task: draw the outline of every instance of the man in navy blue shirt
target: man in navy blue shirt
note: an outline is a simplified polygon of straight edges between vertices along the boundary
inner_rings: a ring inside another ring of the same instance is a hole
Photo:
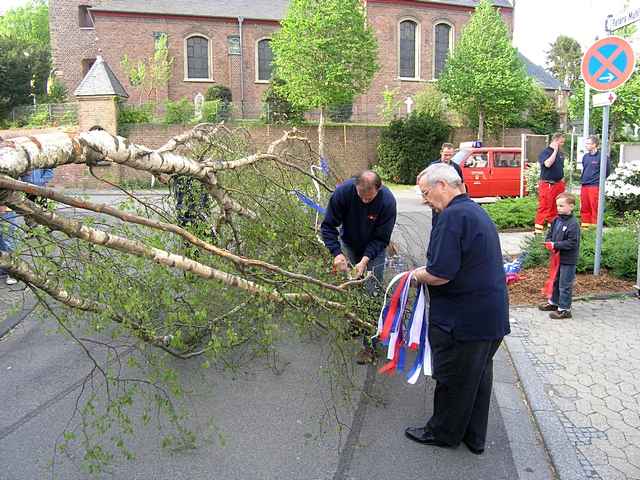
[[[349,272],[349,262],[353,266],[357,277],[363,276],[366,271],[372,271],[378,281],[382,283],[385,259],[385,250],[389,243],[396,219],[396,203],[395,198],[389,189],[382,185],[380,177],[374,171],[366,171],[338,186],[330,198],[325,217],[321,225],[321,234],[326,247],[334,257],[333,265],[338,272]],[[338,229],[342,225],[340,235]]]
[[[428,285],[430,298],[428,337],[432,352],[433,377],[436,381],[433,414],[425,427],[408,427],[405,432],[407,437],[419,443],[438,446],[456,446],[462,441],[475,455],[484,452],[492,384],[492,360],[504,336],[510,333],[508,314],[508,296],[499,239],[496,227],[484,210],[468,197],[455,170],[450,166],[437,164],[429,167],[420,178],[419,186],[426,202],[439,213],[439,218],[431,233],[427,266],[415,271],[415,277],[418,282]]]
[[[581,178],[580,208],[581,226],[584,228],[595,226],[597,222],[597,218],[599,198],[599,185],[601,154],[598,148],[599,142],[597,136],[588,136],[585,141],[585,148],[587,151],[584,155],[582,161],[583,168]],[[606,176],[608,177],[610,173],[610,160],[608,157],[607,161]]]
[[[549,146],[544,149],[540,154],[538,158],[540,166],[540,177],[538,189],[538,206],[535,218],[535,233],[540,234],[544,233],[545,222],[550,224],[557,216],[556,200],[557,196],[565,190],[564,175],[564,156],[561,150],[565,140],[564,133],[555,133]]]
[[[460,166],[456,163],[451,161],[456,151],[452,143],[443,143],[441,147],[440,155],[440,159],[432,161],[430,164],[431,165],[439,163],[442,163],[453,166],[463,182],[464,180],[462,170]]]
[[[321,228],[322,237],[326,247],[334,257],[333,266],[337,272],[348,272],[351,264],[354,269],[356,277],[362,277],[366,271],[372,271],[375,277],[365,284],[368,294],[375,294],[382,285],[386,255],[385,250],[389,243],[396,219],[396,200],[390,190],[382,185],[380,177],[374,171],[365,171],[357,176],[346,181],[337,187],[330,199]],[[357,363],[362,364],[372,362],[375,357],[374,346],[369,344],[369,339],[365,335],[363,339],[364,349],[357,355]]]

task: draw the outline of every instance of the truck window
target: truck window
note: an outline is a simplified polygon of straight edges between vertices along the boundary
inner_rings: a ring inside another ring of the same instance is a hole
[[[465,161],[465,167],[470,168],[486,168],[488,164],[487,155],[486,153],[477,153],[472,155]]]
[[[496,153],[494,163],[495,168],[520,168],[520,153]]]

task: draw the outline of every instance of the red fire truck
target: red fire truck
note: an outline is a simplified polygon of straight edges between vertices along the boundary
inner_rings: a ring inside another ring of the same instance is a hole
[[[526,186],[523,175],[526,165],[521,163],[521,147],[488,147],[470,148],[462,147],[454,156],[452,160],[460,165],[470,197],[515,197],[521,194],[521,181],[523,185],[522,193],[526,195]]]

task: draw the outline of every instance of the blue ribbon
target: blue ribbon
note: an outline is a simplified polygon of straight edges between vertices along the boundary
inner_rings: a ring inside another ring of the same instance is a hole
[[[320,159],[320,166],[325,176],[328,176],[330,172],[329,168],[329,164],[327,159],[321,156]]]
[[[295,190],[294,192],[300,201],[307,206],[312,208],[319,212],[323,217],[326,213],[326,209],[322,207],[316,203],[311,199],[298,190]]]

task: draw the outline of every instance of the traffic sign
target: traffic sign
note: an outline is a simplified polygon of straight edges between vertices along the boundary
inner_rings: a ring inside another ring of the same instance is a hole
[[[601,107],[613,104],[617,98],[617,95],[613,92],[606,92],[598,94],[592,96],[592,105],[595,107]]]
[[[582,75],[586,83],[592,88],[599,91],[607,91],[615,89],[625,83],[634,71],[635,63],[635,57],[631,45],[625,40],[619,37],[614,36],[610,36],[597,41],[587,50],[582,59],[581,69]]]
[[[605,21],[605,29],[610,32],[614,31],[636,22],[640,20],[640,7],[635,7],[624,11],[616,15],[609,15]]]

